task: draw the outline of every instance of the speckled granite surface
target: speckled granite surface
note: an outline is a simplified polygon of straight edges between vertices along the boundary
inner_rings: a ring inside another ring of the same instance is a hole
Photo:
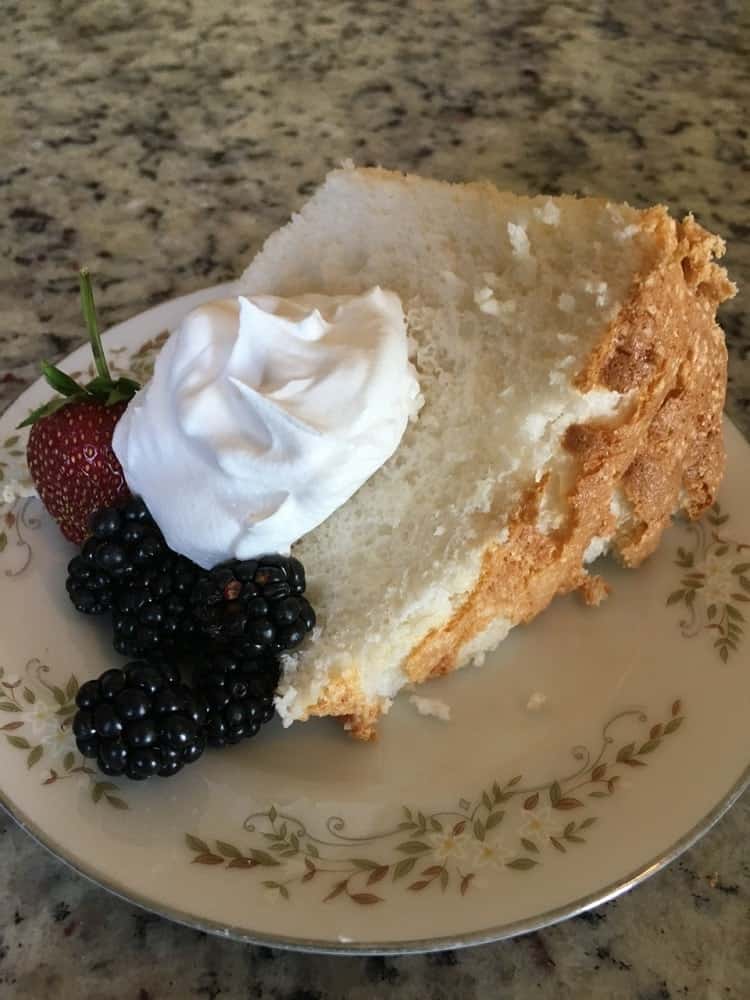
[[[750,287],[750,150],[746,109],[750,98],[750,10],[742,0],[554,4],[468,0],[330,2],[155,0],[6,0],[0,42],[0,314],[0,406],[32,379],[40,358],[60,355],[81,341],[74,267],[84,261],[96,272],[101,319],[111,325],[156,302],[236,275],[268,232],[280,224],[329,168],[345,156],[459,180],[483,176],[520,191],[599,193],[640,205],[663,200],[676,212],[690,211],[729,240],[728,267],[739,284]],[[7,821],[0,821],[0,996],[31,1000],[50,995],[143,1000],[192,997],[322,998],[367,997],[478,997],[742,998],[750,996],[750,801],[746,796],[702,843],[636,893],[586,916],[515,942],[460,953],[390,960],[294,956],[212,939],[145,914],[74,877]],[[750,332],[745,294],[722,311],[731,353],[729,413],[750,434]]]

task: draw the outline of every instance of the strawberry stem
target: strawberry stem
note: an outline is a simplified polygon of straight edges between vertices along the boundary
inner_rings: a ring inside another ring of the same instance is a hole
[[[91,345],[97,374],[100,378],[111,381],[111,377],[105,356],[97,321],[93,292],[90,275],[88,269],[84,267],[80,271],[79,275],[81,306]]]
[[[19,428],[29,426],[51,415],[69,403],[85,402],[108,406],[124,401],[129,401],[140,388],[139,382],[124,376],[112,379],[106,359],[99,331],[90,276],[87,268],[82,268],[79,273],[81,306],[92,349],[97,375],[85,385],[78,384],[72,377],[46,361],[42,362],[41,369],[45,380],[59,395],[35,410],[19,424]]]

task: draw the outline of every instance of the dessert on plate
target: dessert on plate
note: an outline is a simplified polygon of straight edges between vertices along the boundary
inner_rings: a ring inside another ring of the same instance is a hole
[[[268,716],[271,693],[284,724],[317,716],[339,716],[353,736],[369,740],[399,690],[480,660],[515,625],[533,619],[556,595],[579,589],[589,604],[600,602],[607,588],[587,567],[606,551],[633,568],[652,552],[674,513],[696,517],[713,501],[724,467],[721,421],[726,382],[726,348],[714,314],[735,289],[718,264],[724,244],[689,217],[678,223],[661,206],[642,211],[594,198],[526,198],[500,192],[488,183],[450,184],[380,170],[345,168],[334,171],[291,222],[270,238],[239,280],[237,296],[193,311],[165,344],[148,385],[119,387],[128,404],[115,422],[112,450],[133,500],[111,508],[109,493],[69,577],[69,592],[81,610],[112,611],[116,647],[127,656],[160,658],[164,690],[183,683],[169,673],[182,645],[208,642],[192,689],[182,691],[181,717],[192,719],[184,744],[199,744],[211,727],[216,746]],[[92,692],[91,713],[126,687],[147,693],[121,699],[153,723],[158,691],[148,692],[142,664]],[[86,715],[80,738],[99,759],[102,743],[123,741],[133,721],[115,707],[111,733]],[[148,733],[171,747],[161,714]],[[129,771],[130,743],[113,764]],[[265,678],[256,695],[248,694],[255,675]]]

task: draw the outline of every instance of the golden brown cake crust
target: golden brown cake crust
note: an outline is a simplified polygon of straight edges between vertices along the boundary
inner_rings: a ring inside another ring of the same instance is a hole
[[[466,646],[501,616],[514,624],[531,620],[556,596],[581,587],[586,603],[598,604],[605,594],[603,582],[586,574],[583,556],[593,537],[611,537],[617,528],[610,501],[617,488],[631,515],[614,537],[614,549],[627,566],[636,566],[654,550],[673,513],[681,508],[693,519],[712,503],[722,476],[724,459],[721,425],[726,383],[727,357],[723,334],[715,321],[716,307],[736,291],[723,270],[712,261],[724,252],[723,242],[697,225],[691,216],[678,224],[659,206],[643,214],[641,225],[653,233],[656,250],[646,272],[637,276],[627,301],[575,380],[582,392],[599,387],[633,395],[617,425],[592,423],[570,426],[562,444],[574,460],[576,470],[568,500],[568,518],[560,528],[546,535],[538,529],[537,516],[546,481],[533,485],[511,517],[507,541],[490,545],[485,551],[478,580],[465,602],[443,626],[432,631],[412,649],[404,668],[413,683],[450,672],[467,662]],[[366,700],[354,670],[329,682],[309,714],[343,716],[346,728],[359,739],[371,739],[384,706]]]

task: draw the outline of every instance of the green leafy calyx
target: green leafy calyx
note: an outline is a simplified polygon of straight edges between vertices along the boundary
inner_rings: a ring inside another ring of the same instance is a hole
[[[140,388],[139,383],[126,377],[113,378],[110,373],[99,332],[91,280],[88,270],[84,267],[79,274],[81,307],[93,354],[96,376],[85,384],[81,384],[55,366],[45,361],[41,364],[41,371],[46,381],[59,395],[32,412],[18,427],[28,426],[54,413],[72,402],[88,401],[110,406],[122,401],[130,400]]]

